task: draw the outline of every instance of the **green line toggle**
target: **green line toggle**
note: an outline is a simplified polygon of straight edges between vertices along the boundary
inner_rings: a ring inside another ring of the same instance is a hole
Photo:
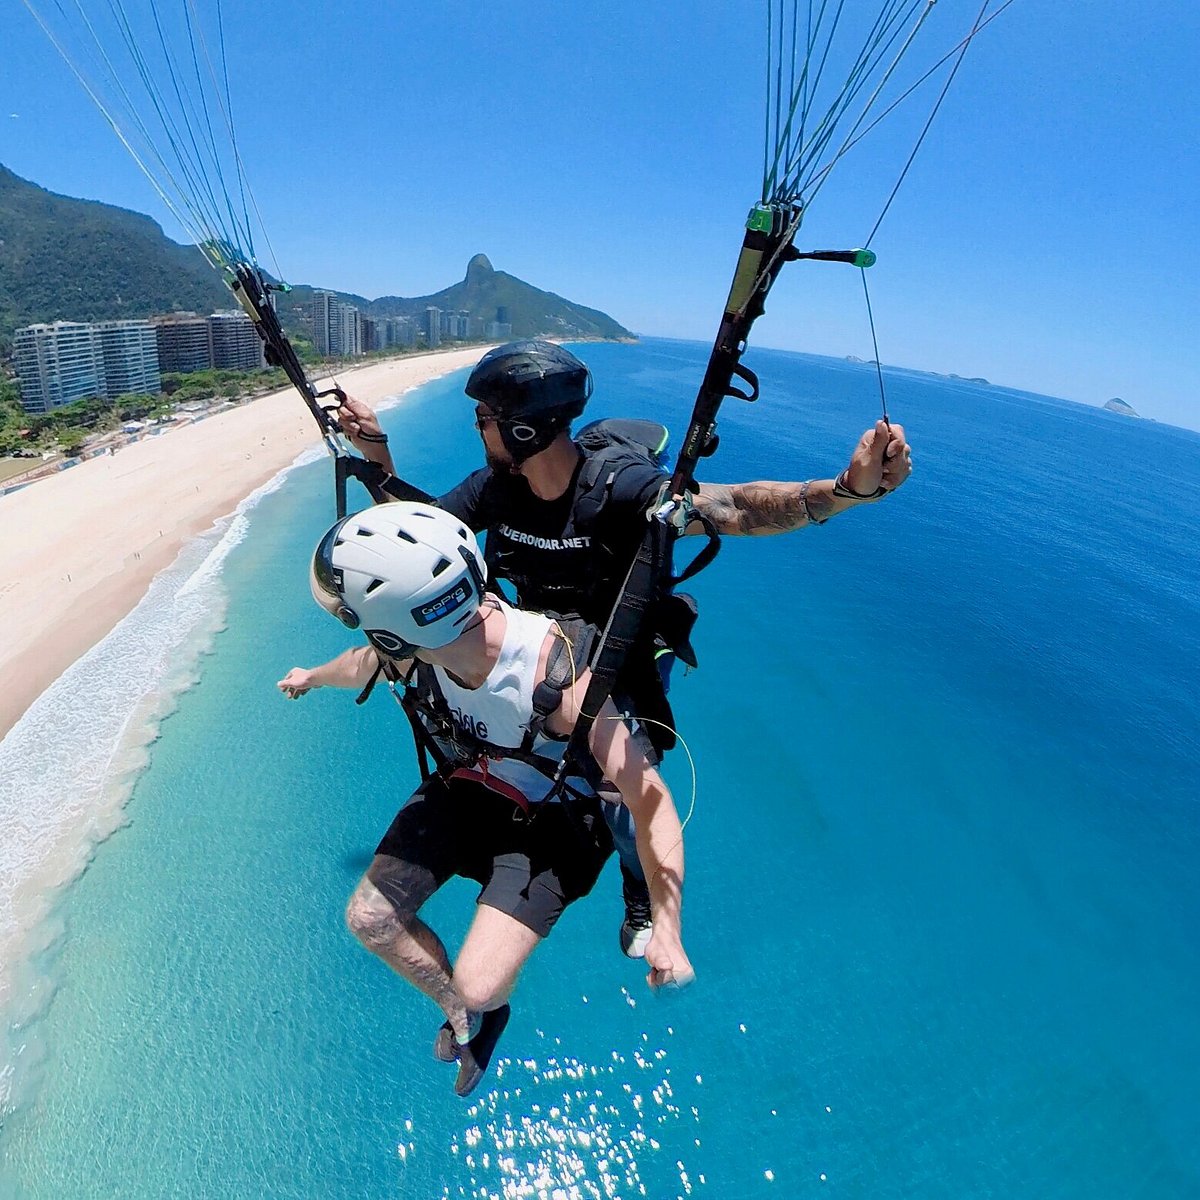
[[[851,250],[826,250],[806,252],[796,252],[793,257],[797,259],[838,262],[844,263],[864,269],[874,266],[878,258],[873,251],[863,248]]]

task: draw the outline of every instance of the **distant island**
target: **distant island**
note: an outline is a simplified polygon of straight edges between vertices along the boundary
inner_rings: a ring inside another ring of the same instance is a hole
[[[1129,404],[1119,398],[1112,398],[1104,403],[1101,407],[1105,410],[1127,416],[1140,418],[1141,414],[1137,413]]]
[[[982,377],[964,377],[953,373],[921,372],[934,377],[988,387],[994,386],[990,381]],[[856,365],[863,365],[876,366],[881,365],[874,359],[868,360],[852,355],[844,356],[844,361]]]

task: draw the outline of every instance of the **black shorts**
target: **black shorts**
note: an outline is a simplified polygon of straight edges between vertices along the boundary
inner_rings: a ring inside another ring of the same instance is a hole
[[[483,885],[477,901],[509,915],[541,937],[546,937],[567,905],[590,893],[613,846],[598,800],[571,800],[569,813],[562,803],[537,803],[526,816],[511,801],[474,782],[456,780],[447,784],[434,777],[415,793],[397,815],[375,852],[429,873],[435,890],[454,875],[475,880]]]

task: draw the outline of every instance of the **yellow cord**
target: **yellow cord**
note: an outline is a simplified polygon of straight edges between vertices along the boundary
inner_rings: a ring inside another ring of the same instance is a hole
[[[693,755],[684,737],[678,730],[663,722],[630,714],[628,719],[636,721],[644,725],[653,725],[669,731],[678,741],[683,748],[688,760],[692,779],[691,796],[687,817],[681,822],[681,841],[683,831],[694,815],[698,788],[698,775]],[[563,641],[567,648],[572,672],[572,692],[578,684],[578,675],[575,668],[574,646],[555,620],[551,625],[551,633]],[[613,721],[625,721],[627,716],[619,715],[604,718]],[[679,844],[678,840],[671,848],[668,854]]]
[[[693,755],[685,739],[678,730],[663,722],[630,714],[628,718],[624,715],[618,714],[604,719],[623,722],[628,719],[639,722],[643,725],[654,725],[667,730],[674,735],[683,748],[688,760],[692,779],[690,804],[687,815],[681,823],[680,835],[661,858],[667,859],[683,841],[683,834],[695,811],[698,788],[698,775]],[[551,632],[566,644],[572,668],[572,692],[578,684],[578,675],[575,669],[574,646],[555,621],[551,623]],[[647,888],[663,869],[665,864],[661,861],[654,874],[647,882]]]
[[[692,753],[683,736],[677,730],[663,722],[631,715],[629,719],[634,720],[642,724],[652,724],[670,731],[677,739],[687,757],[692,778],[692,792],[687,816],[681,823],[681,833],[691,819],[694,813],[697,795],[697,771]],[[625,716],[620,714],[604,718],[613,721],[625,721]]]

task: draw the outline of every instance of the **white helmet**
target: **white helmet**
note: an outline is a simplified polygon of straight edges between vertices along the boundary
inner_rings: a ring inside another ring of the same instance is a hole
[[[488,573],[474,533],[449,512],[420,503],[394,502],[375,506],[337,522],[321,540],[312,563],[310,582],[314,600],[350,628],[362,628],[373,646],[391,656],[408,657],[415,648],[438,649],[455,640],[480,606]]]

